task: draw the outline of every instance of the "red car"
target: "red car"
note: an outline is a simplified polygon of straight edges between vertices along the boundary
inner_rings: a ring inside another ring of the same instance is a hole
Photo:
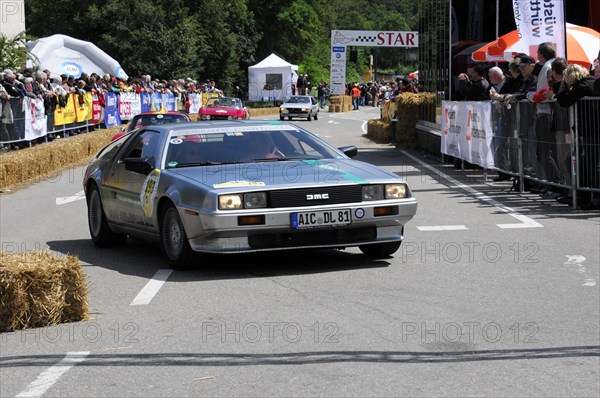
[[[205,105],[200,108],[199,113],[199,120],[245,120],[251,118],[248,110],[239,98],[231,97],[210,97]]]
[[[112,137],[113,141],[130,132],[135,129],[149,125],[155,125],[173,123],[186,123],[192,121],[187,114],[177,111],[167,111],[165,112],[153,111],[151,112],[143,112],[134,116],[126,127],[121,128],[119,132]]]

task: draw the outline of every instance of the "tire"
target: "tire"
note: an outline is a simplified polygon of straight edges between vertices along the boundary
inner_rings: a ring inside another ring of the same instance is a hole
[[[317,112],[314,116],[314,120],[318,120],[318,112],[319,114],[318,110]]]
[[[188,270],[194,268],[197,258],[197,254],[191,248],[188,241],[182,221],[176,208],[172,205],[168,205],[161,214],[160,231],[160,240],[162,251],[172,269],[179,270]]]
[[[109,227],[103,208],[100,195],[98,189],[95,185],[90,188],[88,196],[88,224],[91,237],[94,243],[98,247],[122,246],[126,241],[127,235],[115,233]]]
[[[309,121],[309,123],[312,119],[312,117],[310,111],[309,112],[307,117],[307,121]]]
[[[286,117],[280,116],[280,121],[283,121],[285,118]]]
[[[359,246],[359,249],[367,256],[375,258],[383,258],[388,257],[397,251],[400,247],[402,242],[400,240],[395,242],[381,243],[374,244],[364,245]]]

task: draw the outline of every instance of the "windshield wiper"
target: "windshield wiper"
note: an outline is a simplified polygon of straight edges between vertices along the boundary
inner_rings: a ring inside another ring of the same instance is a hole
[[[232,164],[236,164],[240,162],[232,161],[225,161],[221,162],[215,161],[205,161],[203,162],[198,162],[180,163],[175,166],[175,168],[185,167],[204,166],[217,165]]]
[[[320,157],[312,156],[306,155],[308,156],[292,156],[282,157],[260,158],[255,158],[251,160],[252,162],[271,161],[271,162],[278,161],[285,161],[306,160],[314,160],[321,159]]]

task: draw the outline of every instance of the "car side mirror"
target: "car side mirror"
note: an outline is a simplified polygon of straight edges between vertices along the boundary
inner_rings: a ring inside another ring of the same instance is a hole
[[[148,174],[154,169],[150,163],[147,158],[135,158],[125,158],[123,162],[126,170],[142,174]]]
[[[351,158],[355,157],[357,155],[358,151],[357,147],[353,145],[351,146],[346,146],[337,148],[342,151],[345,155]]]

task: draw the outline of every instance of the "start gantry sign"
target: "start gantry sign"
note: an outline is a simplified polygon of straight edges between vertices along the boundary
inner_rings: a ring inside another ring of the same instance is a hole
[[[390,31],[363,31],[341,30],[332,30],[332,46],[358,46],[381,47],[418,47],[418,32]]]
[[[330,82],[331,94],[336,95],[341,95],[345,93],[346,77],[346,46],[352,46],[385,47],[418,47],[418,32],[411,31],[407,32],[403,31],[364,31],[342,30],[331,30],[331,63]]]

